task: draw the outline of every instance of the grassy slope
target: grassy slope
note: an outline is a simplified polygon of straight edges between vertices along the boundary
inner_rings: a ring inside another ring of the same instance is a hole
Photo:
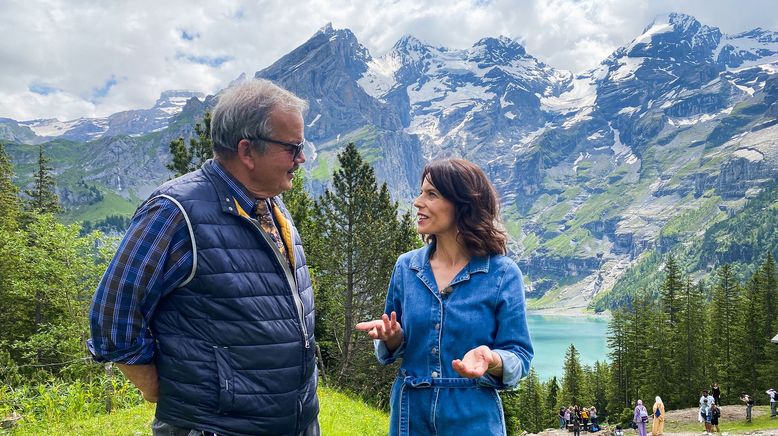
[[[154,405],[145,404],[139,406],[116,411],[110,415],[103,415],[85,418],[75,417],[55,422],[22,422],[12,434],[16,436],[51,434],[84,435],[125,435],[130,436],[151,435],[150,425],[154,412]],[[384,435],[388,433],[388,417],[386,413],[372,408],[339,392],[320,387],[319,396],[321,407],[319,418],[323,435]]]

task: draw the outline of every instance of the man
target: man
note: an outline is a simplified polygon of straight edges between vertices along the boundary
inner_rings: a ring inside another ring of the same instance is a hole
[[[740,400],[745,403],[746,407],[746,421],[750,423],[752,420],[752,410],[754,403],[753,399],[748,393],[743,392],[740,396]]]
[[[198,170],[163,184],[140,206],[96,292],[90,315],[92,338],[90,348],[98,361],[115,361],[124,374],[139,388],[146,400],[157,403],[153,434],[173,435],[318,435],[313,294],[299,235],[278,195],[292,187],[293,173],[304,161],[303,115],[308,106],[303,100],[265,80],[250,80],[225,90],[212,114],[213,157]]]
[[[706,390],[703,390],[699,402],[700,406],[702,406],[704,400],[707,400],[708,405],[715,404],[715,400],[713,396],[708,394],[710,393]]]
[[[775,418],[778,413],[776,411],[776,402],[778,402],[778,393],[775,389],[771,388],[766,391],[770,399],[771,418]]]

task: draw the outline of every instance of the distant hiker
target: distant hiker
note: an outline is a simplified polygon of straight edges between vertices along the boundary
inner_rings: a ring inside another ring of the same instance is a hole
[[[652,411],[653,420],[652,429],[652,435],[657,436],[663,434],[663,431],[665,419],[665,407],[660,397],[656,395],[654,406],[653,404]]]
[[[581,420],[580,412],[577,405],[571,414],[571,420],[573,436],[580,436]]]
[[[714,382],[712,385],[711,389],[711,393],[714,399],[715,404],[716,404],[721,407],[720,398],[721,392],[718,383]]]
[[[559,415],[560,427],[558,428],[562,429],[566,428],[567,421],[566,416],[569,416],[569,414],[566,415],[565,408],[560,408],[558,415]]]
[[[699,413],[704,422],[705,430],[703,434],[709,435],[713,433],[711,433],[711,419],[710,408],[711,406],[706,398],[705,400],[704,398],[703,403],[700,407]]]
[[[506,435],[505,421],[497,390],[513,388],[528,371],[534,353],[527,325],[522,274],[514,261],[507,255],[507,236],[500,223],[499,201],[495,189],[482,170],[474,164],[460,159],[446,159],[429,162],[422,172],[420,193],[413,203],[417,212],[417,229],[428,245],[401,255],[397,261],[390,280],[382,319],[358,323],[355,329],[367,332],[375,341],[376,356],[381,364],[389,364],[402,357],[402,364],[391,391],[390,435],[423,434],[475,434]]]
[[[712,431],[716,432],[720,432],[718,425],[719,425],[719,419],[721,414],[721,410],[716,404],[712,404],[710,409],[711,419],[711,423]]]
[[[746,407],[746,418],[747,422],[751,422],[752,418],[752,408],[754,404],[754,401],[752,397],[748,394],[744,392],[740,394],[740,400],[745,403]]]
[[[766,391],[766,392],[770,398],[771,418],[775,418],[777,414],[776,409],[776,404],[778,401],[778,393],[775,389],[771,388]]]
[[[152,429],[153,435],[190,434],[254,434],[319,435],[313,291],[300,236],[279,194],[292,188],[294,174],[306,160],[303,115],[308,103],[266,80],[253,79],[237,83],[220,94],[212,115],[211,134],[214,156],[199,169],[163,184],[139,207],[95,293],[90,314],[91,335],[90,349],[98,361],[112,361],[139,390],[146,401],[157,403]]]
[[[646,428],[648,421],[648,412],[643,404],[642,400],[638,399],[634,411],[633,418],[633,422],[636,424],[638,433],[641,436],[647,436]]]
[[[621,425],[616,425],[614,433],[614,436],[624,436],[624,433]]]
[[[700,406],[702,406],[703,400],[707,400],[708,407],[709,406],[717,401],[715,399],[712,395],[710,395],[708,390],[703,390],[699,402]]]
[[[598,431],[599,429],[597,410],[595,406],[591,406],[589,410],[589,415],[591,423],[591,431]]]

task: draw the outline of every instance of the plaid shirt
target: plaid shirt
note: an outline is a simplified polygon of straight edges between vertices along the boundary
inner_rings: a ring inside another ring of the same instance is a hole
[[[145,203],[135,214],[126,233],[96,290],[90,312],[91,339],[87,344],[96,361],[109,361],[127,364],[147,364],[154,360],[154,340],[148,327],[160,300],[177,287],[192,271],[192,246],[186,223],[179,208],[167,198],[159,198]],[[218,162],[214,161],[214,169],[223,179],[233,197],[243,209],[253,215],[256,200],[243,185],[232,177]]]

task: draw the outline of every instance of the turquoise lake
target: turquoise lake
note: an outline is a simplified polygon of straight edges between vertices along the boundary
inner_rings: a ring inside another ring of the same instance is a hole
[[[593,365],[596,360],[605,361],[608,357],[607,336],[608,318],[601,316],[575,316],[541,315],[528,313],[527,320],[535,351],[535,356],[532,363],[541,380],[547,380],[556,375],[561,385],[565,353],[572,342],[579,353],[581,364]]]

